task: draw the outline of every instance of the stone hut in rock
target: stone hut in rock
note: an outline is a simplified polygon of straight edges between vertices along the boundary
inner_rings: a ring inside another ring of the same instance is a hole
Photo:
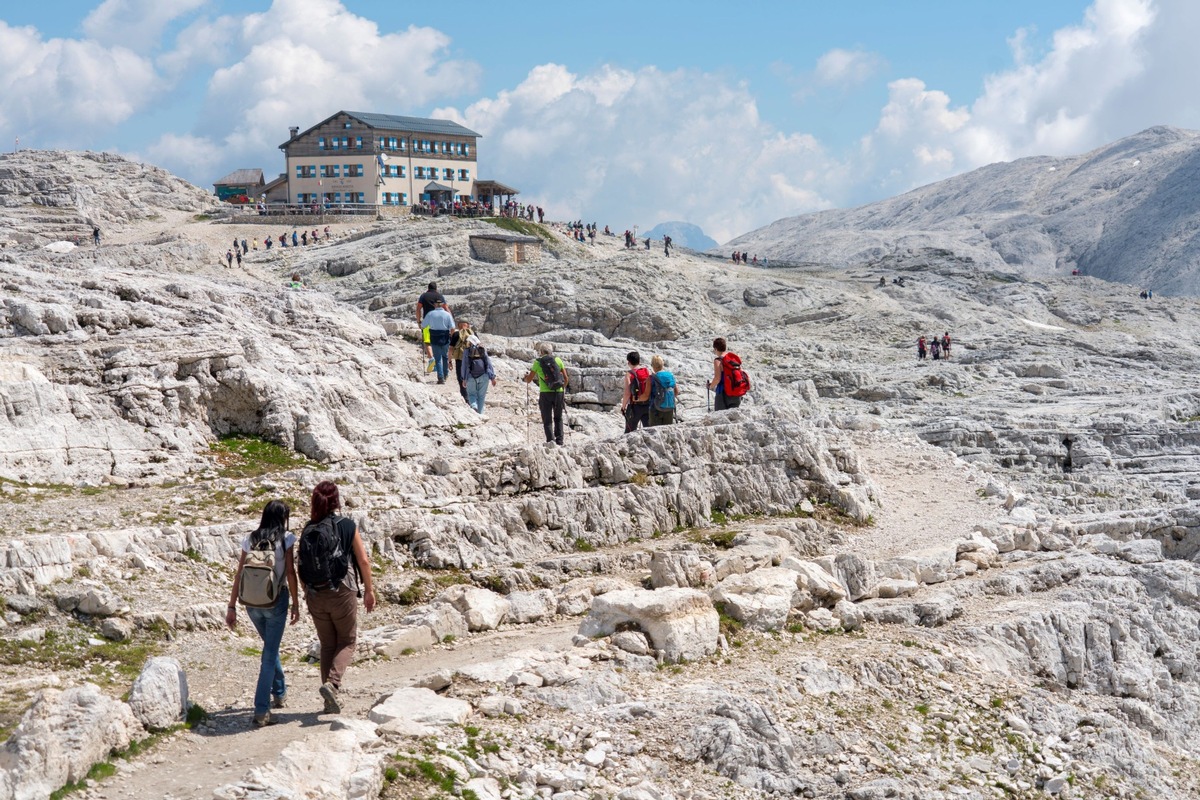
[[[541,257],[542,241],[537,237],[506,233],[477,233],[469,236],[471,258],[491,263],[535,264],[540,262]]]

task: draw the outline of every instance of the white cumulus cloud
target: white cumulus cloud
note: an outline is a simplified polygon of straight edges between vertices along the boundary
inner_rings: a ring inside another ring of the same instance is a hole
[[[63,145],[82,146],[99,131],[122,122],[144,108],[163,87],[150,61],[122,46],[107,47],[95,41],[56,38],[46,39],[33,27],[11,27],[0,20],[0,130],[7,136],[20,136],[25,146],[50,147]]]
[[[105,0],[83,20],[83,28],[89,39],[105,46],[122,46],[137,52],[148,52],[158,48],[164,30],[171,22],[208,4],[209,0]]]
[[[818,58],[815,71],[815,77],[820,84],[849,88],[862,84],[879,72],[884,64],[883,58],[877,54],[860,49],[851,50],[836,48],[825,53]]]

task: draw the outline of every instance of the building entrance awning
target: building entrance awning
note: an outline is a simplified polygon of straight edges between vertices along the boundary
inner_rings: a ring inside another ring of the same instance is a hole
[[[519,194],[519,190],[496,181],[488,180],[478,180],[475,184],[475,191],[478,196],[492,197],[499,196],[511,196]]]
[[[454,191],[451,187],[435,182],[429,182],[424,188],[424,192],[429,193],[437,193],[441,192],[446,193],[451,193]]]

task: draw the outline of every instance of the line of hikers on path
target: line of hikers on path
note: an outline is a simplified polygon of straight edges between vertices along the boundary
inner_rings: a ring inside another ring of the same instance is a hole
[[[286,248],[290,246],[298,248],[304,246],[330,240],[333,236],[329,226],[324,226],[323,234],[317,228],[313,228],[311,233],[307,230],[302,231],[292,230],[290,234],[284,233],[278,235],[277,239],[272,235],[268,235],[262,240],[265,250],[271,250],[276,240],[281,248]],[[225,260],[227,268],[232,268],[234,260],[240,268],[243,262],[243,257],[251,251],[259,251],[258,242],[256,236],[250,239],[234,237],[231,248],[227,249]]]
[[[415,310],[426,374],[436,373],[436,384],[444,384],[452,374],[463,398],[477,413],[483,416],[488,389],[497,383],[496,372],[489,353],[479,335],[466,320],[455,321],[445,297],[438,289],[436,282],[431,282],[417,300]],[[625,432],[676,422],[676,380],[662,356],[652,356],[649,369],[642,365],[640,353],[633,351],[626,356],[627,369],[619,409],[625,419]],[[547,443],[564,444],[563,418],[565,395],[570,379],[567,367],[548,342],[537,344],[537,355],[522,379],[528,386],[536,382],[539,396],[538,407]],[[713,374],[707,385],[710,411],[737,408],[751,387],[738,355],[727,351],[726,339],[718,337],[713,342]]]
[[[637,247],[637,241],[632,231],[627,229],[624,233],[625,249],[633,249]],[[670,257],[673,246],[672,236],[664,235],[662,240],[663,242],[665,256]],[[652,239],[648,237],[644,239],[644,249],[648,251],[651,249],[651,245]]]
[[[747,260],[747,253],[739,251],[734,251],[731,257],[734,264],[740,263],[744,265],[750,264],[755,265],[759,264],[758,255],[754,254],[749,262]],[[762,260],[762,264],[764,267],[768,266],[768,258],[764,256]]]
[[[342,507],[338,487],[332,481],[321,481],[312,491],[309,519],[298,536],[289,530],[290,508],[281,500],[270,500],[263,509],[258,528],[243,539],[225,619],[230,630],[236,630],[239,602],[263,642],[254,697],[252,722],[256,728],[274,724],[273,712],[288,706],[288,686],[279,651],[287,622],[294,626],[300,619],[300,589],[319,639],[320,684],[318,691],[326,714],[340,714],[343,678],[356,650],[358,600],[369,614],[376,606],[370,562],[361,535],[354,520],[335,513]]]
[[[927,338],[923,335],[918,337],[917,344],[917,360],[925,360],[927,355],[931,355],[933,360],[950,360],[952,340],[947,330],[940,339],[935,335]]]

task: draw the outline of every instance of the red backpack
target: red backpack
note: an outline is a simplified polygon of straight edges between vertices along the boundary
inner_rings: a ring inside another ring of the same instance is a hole
[[[741,360],[735,353],[727,352],[721,356],[723,377],[722,382],[723,393],[729,397],[740,397],[746,394],[750,389],[750,381],[748,376],[741,368]]]
[[[635,403],[641,403],[648,402],[650,398],[651,387],[650,380],[650,373],[648,369],[644,367],[629,370],[630,378],[630,402]]]

